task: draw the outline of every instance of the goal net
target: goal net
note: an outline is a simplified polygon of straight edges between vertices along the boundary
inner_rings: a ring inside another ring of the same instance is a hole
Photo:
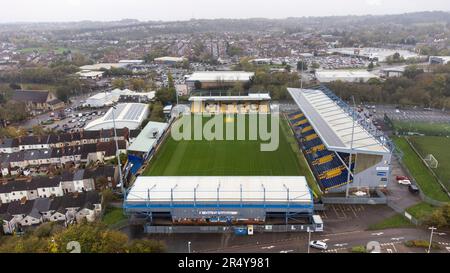
[[[424,160],[430,168],[436,169],[438,166],[438,160],[431,154],[427,155],[424,159]]]

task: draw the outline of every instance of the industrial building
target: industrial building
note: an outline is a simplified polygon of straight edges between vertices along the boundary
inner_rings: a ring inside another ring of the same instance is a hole
[[[122,90],[120,89],[115,89],[108,92],[100,92],[92,96],[87,99],[83,106],[95,108],[99,107],[110,106],[115,103],[119,102],[121,97],[135,97],[137,102],[148,102],[154,99],[156,93],[155,91],[147,92],[137,92],[127,89]]]
[[[388,58],[392,56],[397,53],[401,56],[400,57],[406,59],[404,60],[421,57],[418,54],[407,50],[383,49],[385,48],[335,48],[329,51],[329,53],[337,53],[341,55],[361,58],[366,59],[370,61],[382,62],[386,62]]]
[[[310,89],[287,88],[300,110],[289,114],[288,119],[303,152],[323,192],[343,192],[349,189],[356,190],[367,189],[368,191],[386,186],[390,177],[393,146],[390,140],[370,122],[336,96],[327,88],[322,86]]]
[[[283,223],[287,223],[291,219],[304,220],[309,223],[313,214],[313,197],[304,176],[290,176],[268,177],[255,176],[251,177],[235,176],[173,176],[169,177],[139,176],[129,190],[124,203],[126,213],[136,216],[145,217],[150,224],[155,224],[158,220],[163,218],[171,224],[178,225],[197,225],[220,224],[224,225],[243,224],[263,224],[273,218],[279,220]]]
[[[450,63],[450,56],[430,56],[429,59],[429,64],[440,64],[444,65]]]
[[[334,81],[353,82],[366,82],[373,78],[380,78],[378,76],[365,70],[319,70],[315,72],[315,76],[320,83],[326,83]]]
[[[97,130],[108,129],[114,128],[114,123],[116,129],[127,128],[133,130],[139,128],[144,120],[146,119],[149,114],[149,108],[148,104],[136,103],[122,103],[110,108],[106,114],[100,118],[93,121],[86,125],[84,130],[89,131]]]
[[[164,56],[166,57],[162,57],[156,58],[155,57],[154,62],[161,64],[174,65],[172,64],[182,63],[187,60],[186,58],[182,57],[176,57]]]
[[[190,90],[197,89],[217,89],[235,86],[236,83],[247,83],[251,81],[255,74],[254,72],[234,71],[204,71],[200,72],[195,72],[191,75],[185,76],[185,80],[187,85]]]

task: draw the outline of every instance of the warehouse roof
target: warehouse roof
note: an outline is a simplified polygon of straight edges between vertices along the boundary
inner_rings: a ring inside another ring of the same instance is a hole
[[[80,66],[80,70],[85,70],[98,71],[102,69],[110,70],[112,68],[120,68],[125,66],[125,64],[121,63],[98,63],[96,64]]]
[[[167,56],[163,57],[155,58],[154,61],[159,62],[157,61],[168,62],[184,62],[182,61],[187,60],[183,57],[174,57]]]
[[[258,101],[271,100],[270,94],[268,93],[250,93],[246,96],[191,96],[188,101]]]
[[[353,81],[361,79],[366,80],[372,78],[378,78],[378,76],[365,70],[321,70],[315,72],[316,78],[321,82],[327,82],[336,80],[349,81]]]
[[[145,153],[150,151],[153,146],[158,140],[161,136],[168,125],[167,123],[155,122],[150,121],[142,130],[141,132],[133,142],[127,150],[130,151],[144,152]]]
[[[139,176],[134,183],[126,199],[126,203],[136,203],[145,202],[149,203],[184,202],[225,202],[236,203],[240,202],[253,203],[294,203],[308,204],[312,202],[312,197],[304,176],[210,176],[172,176],[168,177],[146,176]]]
[[[249,81],[255,74],[254,72],[234,71],[205,71],[203,72],[195,72],[192,74],[188,76],[186,76],[186,81],[192,81],[190,82],[198,81],[203,82],[232,81]]]
[[[85,130],[98,130],[102,128],[107,129],[113,128],[113,114],[116,124],[116,128],[125,128],[120,124],[130,123],[130,126],[124,126],[130,129],[134,129],[139,127],[140,123],[145,119],[148,113],[149,106],[147,104],[139,103],[122,103],[110,108],[107,113],[103,116],[89,123],[85,128]]]
[[[320,137],[328,149],[347,153],[351,151],[352,128],[354,123],[353,150],[360,153],[381,154],[390,153],[389,149],[362,126],[357,121],[353,122],[353,117],[351,116],[333,100],[321,90],[309,89],[288,88],[289,92],[316,132]]]

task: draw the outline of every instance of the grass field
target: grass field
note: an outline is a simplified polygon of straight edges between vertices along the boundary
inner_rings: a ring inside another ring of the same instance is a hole
[[[423,220],[433,212],[436,208],[436,207],[424,202],[420,202],[422,203],[419,203],[406,209],[407,212],[417,219],[422,220]]]
[[[122,208],[107,207],[104,216],[103,214],[102,222],[107,225],[110,226],[111,226],[117,223],[126,219],[128,218],[124,215],[123,210]]]
[[[410,140],[413,145],[424,159],[428,154],[432,154],[439,162],[437,169],[434,169],[434,171],[439,178],[447,189],[450,189],[450,138],[442,137],[425,137],[411,137]]]
[[[212,141],[202,140],[186,140],[176,141],[170,136],[150,163],[148,168],[145,170],[144,175],[157,176],[306,176],[309,184],[314,184],[313,177],[306,162],[302,160],[298,147],[291,145],[296,142],[290,131],[286,120],[282,118],[280,128],[279,147],[276,151],[264,152],[260,151],[261,140],[216,140]],[[204,124],[207,120],[208,119],[204,119]],[[317,189],[312,189],[316,192]]]
[[[393,139],[397,148],[399,148],[404,154],[402,159],[404,163],[415,180],[419,185],[424,194],[433,199],[440,201],[448,202],[449,198],[427,168],[419,157],[409,145],[405,138],[401,137],[397,137]],[[443,146],[442,149],[446,149]]]
[[[404,216],[400,214],[397,214],[393,216],[385,219],[378,223],[369,226],[368,230],[376,230],[394,228],[409,227],[413,227],[414,225]]]
[[[413,122],[397,121],[393,121],[394,129],[401,133],[411,132],[420,133],[429,136],[450,136],[450,123],[441,123],[419,122]]]

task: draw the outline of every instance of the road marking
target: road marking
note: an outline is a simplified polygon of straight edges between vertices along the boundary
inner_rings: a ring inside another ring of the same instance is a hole
[[[392,249],[386,249],[388,253],[392,253]]]
[[[406,238],[402,237],[398,237],[396,238],[391,238],[391,240],[396,241],[402,240]]]
[[[397,252],[398,252],[395,246],[395,244],[392,244],[392,246],[397,254]]]
[[[326,238],[328,239],[324,239],[321,241],[326,242],[330,240],[331,239]]]
[[[342,247],[348,245],[348,243],[341,243],[339,244],[334,244],[334,246],[338,247]]]
[[[446,247],[446,249],[449,253],[450,251],[450,247]]]
[[[445,245],[450,245],[450,243],[442,242],[438,242],[438,244]]]
[[[292,250],[283,250],[278,253],[289,253],[294,251]]]
[[[275,247],[276,246],[271,245],[273,246],[261,247],[261,249],[271,249]]]
[[[379,232],[377,233],[373,233],[370,235],[375,236],[380,236],[384,234],[383,232]]]
[[[442,236],[446,235],[446,233],[435,233],[438,235]]]

